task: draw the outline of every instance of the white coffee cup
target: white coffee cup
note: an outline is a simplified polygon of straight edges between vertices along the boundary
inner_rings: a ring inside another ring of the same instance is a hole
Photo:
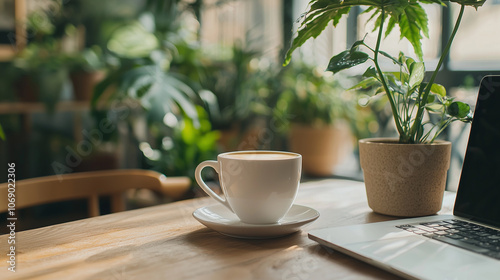
[[[195,173],[196,180],[202,189],[210,196],[228,208],[238,216],[242,222],[253,224],[266,224],[275,223],[284,217],[293,204],[300,184],[302,161],[302,156],[296,153],[272,151],[238,151],[219,154],[216,161],[204,161],[197,166]],[[201,170],[206,167],[212,167],[218,173],[223,194],[222,197],[217,194],[206,185],[201,176]]]

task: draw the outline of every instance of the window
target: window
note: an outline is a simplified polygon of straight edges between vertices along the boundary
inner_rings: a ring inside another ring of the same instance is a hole
[[[500,25],[500,1],[499,0],[488,1],[476,11],[471,7],[467,7],[464,13],[461,26],[457,34],[450,53],[450,61],[449,68],[453,70],[500,70],[500,38],[497,30]],[[454,22],[459,12],[459,7],[453,4],[452,17]]]

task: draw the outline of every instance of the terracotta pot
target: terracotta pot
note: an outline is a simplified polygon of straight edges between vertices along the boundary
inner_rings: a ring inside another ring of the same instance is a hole
[[[261,119],[256,120],[243,131],[241,131],[240,125],[234,125],[228,129],[220,130],[220,136],[218,140],[219,149],[223,152],[233,151],[248,150],[252,150],[269,149],[268,145],[269,145],[270,136],[265,126],[265,122]]]
[[[289,136],[290,151],[301,154],[303,158],[302,162],[303,166],[302,169],[304,173],[316,176],[328,176],[333,174],[334,168],[348,153],[352,151],[352,136],[348,125],[340,122],[330,126],[315,127],[298,124],[292,124]]]
[[[447,171],[450,165],[451,143],[447,141],[436,141],[432,144],[399,144],[397,139],[379,138],[359,140],[360,163],[363,171],[369,207],[377,213],[394,216],[409,217],[423,216],[435,214],[441,209],[443,196],[446,184]]]
[[[92,97],[95,86],[101,81],[105,78],[105,72],[103,71],[88,72],[84,71],[79,71],[77,72],[72,72],[70,75],[73,87],[74,99],[80,101],[90,101]]]

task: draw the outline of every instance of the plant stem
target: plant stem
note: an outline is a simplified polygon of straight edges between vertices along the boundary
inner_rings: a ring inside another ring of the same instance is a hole
[[[383,6],[381,9],[381,22],[378,35],[376,46],[374,53],[374,64],[376,68],[377,72],[380,77],[380,80],[388,97],[397,129],[400,136],[400,143],[401,141],[401,137],[405,134],[403,129],[402,129],[398,110],[394,101],[394,98],[391,91],[390,91],[384,76],[383,72],[382,72],[378,63],[378,56],[381,42],[382,38],[383,28],[385,17],[385,12]]]
[[[431,144],[440,133],[444,131],[444,129],[446,129],[451,122],[454,121],[453,118],[451,118],[447,120],[442,126],[435,134],[433,138],[431,140]]]
[[[446,46],[441,55],[440,59],[436,68],[434,71],[432,76],[424,91],[422,98],[418,101],[419,103],[417,113],[415,118],[415,122],[412,127],[410,131],[410,139],[414,139],[415,142],[418,143],[420,139],[416,139],[415,134],[419,131],[422,124],[423,113],[425,108],[424,106],[427,101],[432,85],[445,59],[449,52],[452,43],[455,36],[457,32],[464,13],[465,6],[461,4],[461,8],[453,30],[448,41]],[[433,138],[431,142],[435,139]]]

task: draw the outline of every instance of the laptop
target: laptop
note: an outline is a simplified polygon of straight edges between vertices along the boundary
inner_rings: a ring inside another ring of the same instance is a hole
[[[455,203],[452,215],[438,215],[359,225],[336,227],[309,231],[309,238],[323,245],[371,264],[408,279],[500,279],[500,76],[485,76],[481,82]]]

